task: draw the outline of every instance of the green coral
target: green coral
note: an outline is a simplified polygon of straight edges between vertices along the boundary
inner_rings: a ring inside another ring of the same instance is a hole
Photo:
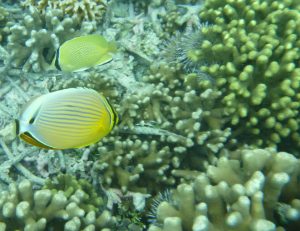
[[[186,230],[240,230],[246,231],[250,230],[255,231],[263,230],[268,231],[282,230],[290,225],[294,225],[296,228],[300,220],[300,205],[299,188],[300,162],[293,155],[283,152],[277,152],[271,149],[255,149],[253,150],[244,148],[233,152],[229,152],[224,149],[221,157],[215,160],[213,164],[208,165],[206,171],[201,173],[189,184],[179,184],[175,190],[169,196],[157,201],[152,210],[152,218],[156,219],[154,224],[150,226],[149,231]]]
[[[101,196],[98,195],[91,184],[84,180],[77,180],[73,177],[69,175],[59,175],[56,180],[47,182],[43,189],[38,190],[34,189],[31,182],[27,180],[23,180],[18,184],[11,184],[8,191],[2,191],[0,197],[0,225],[3,230],[24,230],[33,231],[50,229],[57,230],[68,230],[72,231],[79,230],[101,230],[104,228],[111,228],[115,226],[116,221],[109,211],[105,209],[105,204]]]
[[[227,126],[232,128],[234,137],[237,137],[240,141],[259,146],[277,146],[282,149],[290,150],[300,144],[299,128],[300,70],[299,66],[300,58],[299,52],[300,44],[299,40],[300,34],[300,16],[299,9],[300,5],[298,1],[264,1],[242,0],[236,1],[206,0],[200,13],[201,21],[210,23],[208,27],[201,27],[202,40],[198,47],[190,50],[189,56],[193,62],[202,64],[201,70],[207,73],[215,79],[217,88],[220,89],[219,108],[223,108],[223,116]]]

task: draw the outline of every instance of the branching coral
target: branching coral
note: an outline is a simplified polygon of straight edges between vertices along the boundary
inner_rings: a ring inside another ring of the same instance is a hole
[[[202,63],[207,59],[215,58],[215,63],[208,63],[200,68],[213,77],[221,94],[219,107],[224,108],[224,120],[230,120],[226,124],[233,128],[233,134],[241,141],[261,146],[266,145],[278,146],[281,150],[291,150],[299,145],[300,141],[299,132],[299,94],[300,72],[299,65],[300,59],[299,52],[300,20],[299,1],[255,1],[247,0],[235,1],[207,0],[204,4],[200,14],[201,20],[209,22],[212,26],[202,29],[202,34],[205,38],[200,47],[191,52],[195,61]]]
[[[119,112],[122,118],[121,125],[109,136],[98,143],[99,147],[96,152],[99,156],[99,163],[93,167],[104,176],[102,180],[105,184],[115,187],[121,186],[123,190],[145,191],[145,180],[155,183],[151,188],[156,191],[156,184],[172,185],[178,180],[177,175],[171,175],[171,169],[182,169],[199,170],[202,166],[201,162],[205,155],[218,152],[230,138],[230,129],[221,130],[222,118],[219,118],[219,109],[213,109],[214,99],[219,93],[211,89],[203,90],[211,83],[196,75],[180,75],[178,70],[167,67],[164,63],[158,66],[153,66],[150,74],[144,77],[147,83],[139,84],[140,88],[125,93],[120,102]],[[195,149],[201,149],[202,155],[193,153]],[[138,134],[138,137],[131,134]]]
[[[222,108],[217,108],[215,105],[215,100],[219,95],[221,93],[213,89],[213,82],[205,75],[193,73],[194,74],[182,74],[180,70],[180,66],[169,66],[163,62],[157,65],[151,65],[150,74],[145,76],[144,80],[148,83],[154,84],[154,89],[151,93],[151,97],[147,98],[149,103],[145,102],[150,109],[144,111],[143,119],[157,121],[161,126],[161,128],[174,132],[192,140],[192,144],[207,145],[210,135],[218,133],[222,126],[223,120],[221,116]],[[223,131],[224,136],[221,140],[225,141],[229,134]]]
[[[46,185],[44,189],[37,190],[33,189],[31,182],[27,180],[23,180],[18,184],[11,184],[8,191],[2,191],[0,198],[0,206],[1,210],[0,217],[0,225],[5,231],[5,227],[11,230],[21,229],[24,230],[43,230],[47,229],[64,230],[101,230],[104,228],[112,228],[116,221],[109,211],[105,210],[105,206],[101,196],[98,195],[90,184],[84,180],[78,181],[73,177],[65,175],[58,177],[58,181],[53,183],[49,181]]]
[[[107,0],[93,0],[95,1],[87,0],[78,1],[72,0],[41,0],[37,1],[31,0],[26,0],[22,2],[22,6],[27,8],[33,6],[37,8],[39,12],[45,15],[50,10],[57,9],[62,10],[63,14],[73,17],[73,16],[79,19],[79,21],[94,21],[101,22],[105,14],[106,9],[107,5]]]
[[[216,160],[214,164],[209,165],[206,172],[200,174],[195,179],[192,184],[180,184],[171,194],[172,198],[163,199],[153,211],[156,216],[156,222],[158,226],[152,225],[148,230],[154,231],[165,230],[210,230],[274,230],[277,228],[282,228],[287,225],[284,221],[299,221],[300,217],[300,207],[299,186],[300,164],[299,160],[292,155],[284,152],[277,153],[273,150],[269,149],[243,149],[229,153],[223,153],[223,156]],[[281,215],[281,220],[277,217]]]

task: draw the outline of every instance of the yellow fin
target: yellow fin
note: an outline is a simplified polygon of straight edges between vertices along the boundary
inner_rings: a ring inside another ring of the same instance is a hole
[[[20,138],[21,138],[25,141],[30,144],[41,148],[50,149],[55,149],[40,142],[36,139],[30,134],[27,132],[20,134]]]

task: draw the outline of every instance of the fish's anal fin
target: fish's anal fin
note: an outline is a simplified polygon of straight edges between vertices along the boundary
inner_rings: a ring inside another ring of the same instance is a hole
[[[20,134],[20,138],[21,138],[25,141],[30,144],[41,148],[50,149],[55,149],[55,148],[48,146],[44,144],[36,139],[28,132],[23,132],[25,133]]]
[[[107,63],[111,61],[112,61],[112,55],[110,54],[105,54],[107,55],[103,55],[97,62],[96,65],[102,65]]]

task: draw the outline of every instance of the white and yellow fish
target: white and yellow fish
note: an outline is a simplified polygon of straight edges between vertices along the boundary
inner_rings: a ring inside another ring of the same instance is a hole
[[[65,42],[58,48],[55,56],[52,62],[51,67],[66,72],[73,72],[82,71],[95,66],[104,64],[112,60],[112,54],[116,51],[116,47],[114,43],[106,41],[104,37],[95,34],[93,35],[89,35],[77,37],[72,39]]]
[[[17,133],[22,139],[31,144],[42,148],[53,149],[67,149],[84,147],[96,142],[109,133],[118,122],[118,115],[106,98],[94,90],[85,88],[69,88],[42,95],[33,99],[26,105],[17,122]]]

